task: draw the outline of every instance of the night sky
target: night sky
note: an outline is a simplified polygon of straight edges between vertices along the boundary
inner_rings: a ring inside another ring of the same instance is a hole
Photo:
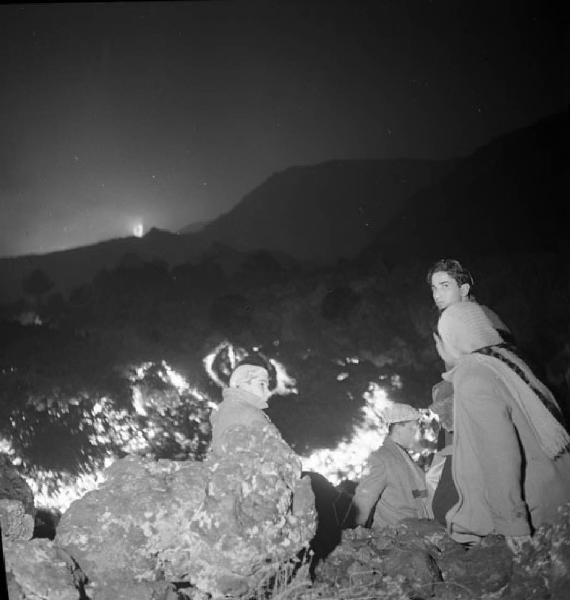
[[[211,219],[226,211],[271,174],[291,166],[312,164],[332,159],[371,158],[445,158],[467,154],[494,137],[566,108],[568,104],[568,81],[563,72],[569,56],[561,19],[552,2],[466,0],[261,2],[204,2],[29,4],[0,6],[0,256],[47,252],[132,234],[136,224],[175,231],[190,223]]]

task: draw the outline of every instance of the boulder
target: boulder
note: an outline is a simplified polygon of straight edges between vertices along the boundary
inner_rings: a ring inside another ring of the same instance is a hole
[[[343,532],[341,544],[316,569],[316,580],[334,590],[343,589],[348,594],[366,593],[378,597],[394,595],[404,597],[431,597],[435,591],[435,584],[442,581],[435,561],[438,551],[433,543],[433,539],[440,539],[444,534],[442,526],[430,522],[407,520],[397,527],[388,527],[381,530],[369,529],[361,527]]]
[[[299,552],[308,545],[315,532],[314,496],[308,478],[301,479],[300,461],[271,424],[256,431],[240,425],[227,431],[221,453],[211,454],[202,462],[155,461],[132,456],[117,461],[107,470],[105,483],[72,504],[59,523],[55,543],[72,555],[90,579],[89,596],[96,600],[148,599],[155,596],[169,583],[188,583],[199,591],[214,596],[237,596],[257,589],[280,572],[282,563],[293,560]]]
[[[299,458],[284,441],[272,424],[259,429],[253,429],[240,425],[227,430],[220,452],[209,455],[204,463],[207,469],[207,484],[202,503],[180,538],[186,551],[184,555],[170,548],[158,551],[165,568],[169,580],[187,579],[199,588],[216,596],[237,596],[256,590],[278,574],[283,563],[294,559],[299,552],[307,547],[316,530],[316,515],[313,494],[309,478],[301,478],[301,464]]]
[[[531,597],[540,600],[547,598],[553,600],[561,600],[567,597],[570,586],[570,502],[558,508],[559,518],[554,524],[546,524],[540,527],[533,536],[532,542],[524,545],[520,554],[514,559],[513,574],[509,587],[509,598]]]
[[[561,600],[567,597],[570,586],[570,503],[559,507],[559,519],[554,523],[542,525],[535,533],[531,541],[523,545],[522,551],[514,556],[503,536],[489,535],[478,546],[467,547],[454,541],[437,522],[406,520],[394,527],[377,531],[360,527],[343,533],[341,544],[317,568],[314,592],[318,591],[321,597],[341,598],[382,597],[387,599],[414,598],[432,598],[436,600],[480,600],[532,598],[538,600]],[[307,600],[312,597],[308,595],[300,598]]]
[[[149,599],[155,594],[155,583],[165,580],[157,555],[158,549],[176,548],[179,535],[187,526],[202,500],[206,481],[204,464],[196,462],[155,461],[133,456],[117,461],[107,469],[105,483],[71,504],[58,525],[55,542],[71,554],[90,579],[89,595],[96,599],[115,600],[136,598]]]
[[[438,564],[444,581],[452,583],[458,589],[467,589],[476,598],[482,597],[487,594],[497,593],[508,585],[511,579],[513,568],[513,555],[502,536],[490,535],[483,539],[482,543],[476,547],[466,548],[458,543],[449,544],[438,560]]]
[[[24,508],[25,513],[34,516],[34,497],[31,488],[13,465],[8,455],[0,452],[0,500],[5,499],[17,500],[21,502]]]
[[[52,542],[46,539],[40,539],[28,541],[11,539],[4,539],[4,551],[6,575],[10,600],[78,600],[85,597],[82,593],[83,577],[72,560],[63,552],[55,547]]]
[[[18,500],[6,499],[0,500],[0,523],[3,539],[22,540],[31,540],[34,529],[34,521],[33,517],[25,512],[25,508],[22,502]]]

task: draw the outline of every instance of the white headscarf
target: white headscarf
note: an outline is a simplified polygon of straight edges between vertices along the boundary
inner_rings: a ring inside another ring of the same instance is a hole
[[[267,370],[260,366],[245,364],[244,365],[238,366],[232,373],[229,380],[229,387],[239,387],[241,383],[249,382],[253,379],[264,376],[267,376]]]
[[[446,308],[441,314],[438,323],[438,333],[444,343],[445,349],[453,358],[457,359],[480,348],[499,344],[504,341],[482,308],[478,303],[468,301],[455,303]]]
[[[488,366],[505,385],[516,402],[533,430],[540,445],[549,457],[554,458],[568,447],[570,440],[569,434],[547,408],[537,392],[543,395],[548,404],[559,409],[558,404],[549,390],[537,379],[528,365],[519,357],[505,347],[495,348],[495,356],[476,353],[474,355],[478,361]],[[455,358],[459,359],[480,349],[501,344],[503,340],[478,304],[473,302],[464,302],[451,305],[442,312],[438,324],[438,331],[446,351]],[[507,362],[511,364],[522,373],[529,383],[524,380]]]
[[[224,391],[224,397],[226,397],[225,391],[230,392],[234,399],[238,397],[259,409],[264,409],[268,407],[267,398],[251,392],[248,385],[244,388],[244,384],[249,384],[252,380],[260,378],[267,378],[268,374],[267,370],[260,366],[245,364],[237,367],[232,373],[229,380],[229,388]]]

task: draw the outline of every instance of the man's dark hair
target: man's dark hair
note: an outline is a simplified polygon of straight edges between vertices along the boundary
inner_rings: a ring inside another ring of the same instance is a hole
[[[429,269],[426,279],[427,283],[431,286],[432,275],[438,272],[444,272],[451,276],[457,283],[460,286],[464,284],[469,284],[470,288],[474,286],[474,281],[470,272],[462,266],[460,262],[454,259],[440,259]]]

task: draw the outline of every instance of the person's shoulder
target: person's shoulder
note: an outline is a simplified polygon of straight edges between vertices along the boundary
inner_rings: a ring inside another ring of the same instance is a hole
[[[454,383],[459,379],[471,376],[483,375],[489,372],[489,368],[477,353],[471,353],[463,356],[457,365],[454,370]]]
[[[453,381],[455,389],[476,388],[481,390],[485,389],[487,390],[496,389],[500,382],[500,380],[496,372],[489,363],[489,357],[484,356],[473,353],[463,357],[455,370]]]
[[[391,462],[398,461],[401,457],[401,449],[391,438],[387,436],[384,441],[382,445],[376,452],[378,461],[385,462]]]
[[[368,462],[371,464],[384,462],[388,453],[385,446],[386,439],[383,444],[378,448],[371,453],[368,458]]]
[[[511,334],[510,330],[496,312],[486,305],[480,304],[479,305],[493,326],[497,331],[506,333]]]
[[[231,418],[236,420],[245,422],[264,418],[263,414],[261,410],[249,404],[232,399],[225,399],[218,407],[217,412],[218,418],[222,417],[225,419]]]

